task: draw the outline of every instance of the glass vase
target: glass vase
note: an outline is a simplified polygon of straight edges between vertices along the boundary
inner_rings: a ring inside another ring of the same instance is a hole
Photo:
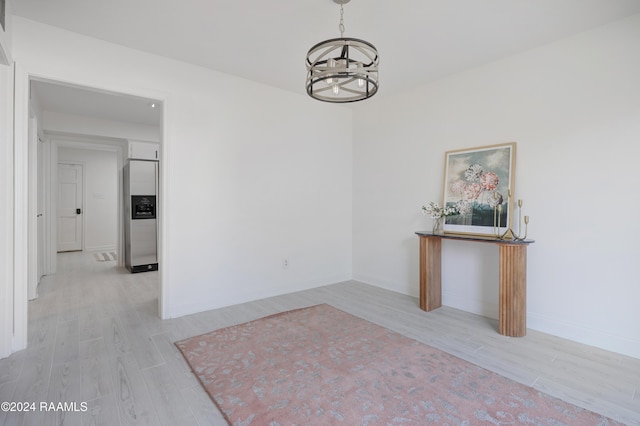
[[[443,230],[444,221],[444,217],[439,217],[441,218],[434,219],[432,233],[435,235],[440,235],[444,234],[444,228]]]

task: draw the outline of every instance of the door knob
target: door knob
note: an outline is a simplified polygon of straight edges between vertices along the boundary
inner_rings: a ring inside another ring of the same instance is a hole
[[[76,209],[76,214],[81,214],[81,209],[79,208]]]

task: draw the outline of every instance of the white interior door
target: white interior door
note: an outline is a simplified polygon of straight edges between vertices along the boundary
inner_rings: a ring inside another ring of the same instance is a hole
[[[57,215],[57,252],[70,251],[77,251],[82,250],[82,231],[83,227],[82,216],[83,201],[82,197],[83,191],[83,165],[72,164],[58,163],[58,192]]]

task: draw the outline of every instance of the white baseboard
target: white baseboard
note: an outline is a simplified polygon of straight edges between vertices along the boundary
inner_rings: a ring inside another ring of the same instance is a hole
[[[605,331],[584,326],[559,319],[528,312],[526,318],[527,328],[560,337],[580,343],[640,359],[640,340],[633,340]],[[499,316],[499,304],[480,300],[468,299],[461,295],[443,291],[443,305],[497,320]]]
[[[640,340],[623,337],[610,332],[594,329],[560,319],[528,312],[527,317],[527,328],[595,347],[640,359]],[[443,290],[443,304],[450,307],[497,320],[499,316],[499,303],[468,298],[461,294]],[[416,297],[414,293],[405,290],[414,288],[409,286],[402,287],[395,283],[360,274],[354,274],[353,280]],[[416,293],[420,291],[416,288]]]
[[[494,319],[498,319],[498,301],[492,303],[480,300],[469,298],[461,294],[449,291],[443,290],[442,296],[443,304],[450,307],[490,318]],[[394,282],[379,279],[361,274],[354,274],[353,280],[388,290],[415,297],[419,297],[419,290],[418,285],[412,286],[400,286]]]
[[[174,318],[206,311],[244,303],[276,296],[338,283],[351,280],[351,275],[346,274],[337,275],[310,280],[302,282],[296,282],[295,285],[286,285],[276,288],[272,287],[264,291],[256,291],[249,294],[240,292],[234,295],[227,294],[225,299],[221,299],[219,295],[213,299],[206,299],[193,303],[176,306],[168,306],[165,319]]]
[[[527,328],[564,338],[595,347],[640,359],[640,339],[629,339],[604,330],[600,330],[565,321],[559,319],[533,313],[527,313]]]
[[[362,274],[353,274],[352,280],[384,289],[407,295],[414,297],[419,297],[419,288],[416,284],[415,288],[408,286],[405,287],[399,286],[397,282],[380,279],[376,277],[369,276]]]
[[[443,299],[443,305],[489,318],[495,319],[499,319],[499,305],[498,301],[492,302],[464,297],[458,293],[443,291],[442,297]]]

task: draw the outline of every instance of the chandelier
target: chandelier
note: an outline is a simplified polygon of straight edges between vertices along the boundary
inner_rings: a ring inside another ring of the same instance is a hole
[[[340,37],[326,40],[315,45],[308,51],[306,59],[307,76],[306,81],[306,90],[308,95],[315,99],[328,102],[339,103],[353,102],[371,98],[378,90],[378,66],[379,60],[378,53],[374,45],[364,40],[344,37],[343,5],[351,0],[332,0],[340,6],[340,21],[339,25]]]

